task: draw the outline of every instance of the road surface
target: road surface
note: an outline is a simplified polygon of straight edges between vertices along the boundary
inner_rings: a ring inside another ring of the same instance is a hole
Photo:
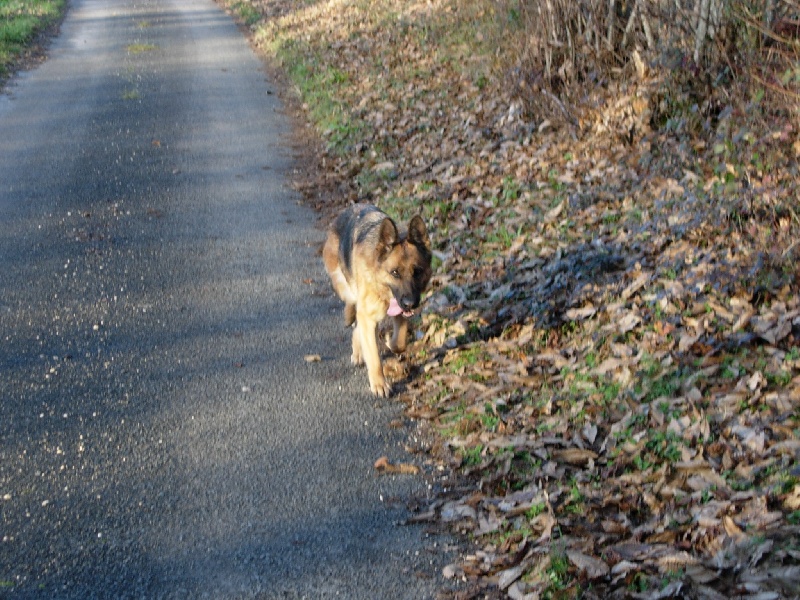
[[[74,0],[47,62],[10,82],[0,104],[0,598],[430,598],[439,584],[441,540],[402,523],[408,515],[404,497],[427,493],[422,478],[377,476],[371,465],[381,455],[404,461],[404,433],[387,426],[400,413],[397,402],[371,399],[365,373],[349,366],[349,332],[344,329],[338,301],[329,291],[317,250],[324,234],[285,183],[293,162],[286,148],[287,125],[273,86],[233,22],[209,0]],[[317,354],[322,362],[307,362],[303,357]]]

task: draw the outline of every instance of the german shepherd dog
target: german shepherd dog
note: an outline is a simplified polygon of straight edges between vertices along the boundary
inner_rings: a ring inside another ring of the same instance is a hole
[[[329,228],[328,237],[323,249],[323,259],[326,270],[338,295],[345,303],[344,313],[346,326],[356,325],[353,331],[351,362],[356,365],[366,363],[371,392],[377,396],[388,397],[391,393],[391,384],[385,380],[377,342],[377,326],[387,315],[393,320],[393,332],[388,346],[394,353],[405,351],[407,341],[408,319],[419,305],[421,296],[431,277],[431,244],[423,219],[418,215],[412,218],[406,231],[399,231],[393,220],[375,206],[367,205],[353,205],[342,212]]]

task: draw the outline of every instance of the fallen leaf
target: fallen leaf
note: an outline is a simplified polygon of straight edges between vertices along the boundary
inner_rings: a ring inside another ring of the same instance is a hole
[[[502,590],[504,590],[521,577],[524,572],[524,568],[521,564],[500,572],[498,575],[498,587]]]
[[[459,578],[464,576],[464,572],[463,568],[459,565],[454,563],[454,564],[447,565],[443,568],[442,572],[443,578],[448,579]]]
[[[572,309],[568,310],[564,313],[566,317],[571,320],[582,320],[593,316],[597,313],[597,309],[593,305],[589,305],[578,309]]]
[[[591,580],[606,577],[609,573],[609,566],[603,560],[587,555],[575,550],[568,549],[566,553],[570,561],[581,571],[585,572],[587,577]]]
[[[561,450],[554,450],[552,453],[552,457],[559,462],[565,462],[574,465],[584,465],[591,461],[595,460],[598,456],[596,452],[590,450],[577,448],[569,448]]]
[[[405,463],[392,464],[385,455],[376,460],[374,466],[375,470],[382,474],[408,474],[415,475],[419,473],[419,469],[416,465]]]

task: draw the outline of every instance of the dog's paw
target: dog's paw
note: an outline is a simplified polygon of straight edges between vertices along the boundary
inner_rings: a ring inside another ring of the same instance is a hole
[[[364,361],[361,342],[359,335],[358,329],[357,328],[353,330],[352,339],[352,344],[351,363],[355,366],[362,365]]]
[[[371,391],[374,395],[379,397],[386,398],[390,397],[392,393],[392,387],[390,383],[384,379],[380,381],[370,381],[370,387]]]
[[[398,343],[392,340],[387,338],[386,343],[392,353],[396,354],[403,354],[406,349],[406,343]]]

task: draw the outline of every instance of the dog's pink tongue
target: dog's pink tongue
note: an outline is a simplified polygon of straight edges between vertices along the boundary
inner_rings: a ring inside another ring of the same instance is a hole
[[[392,297],[388,308],[387,315],[390,316],[400,316],[403,312],[401,308],[398,303],[394,297]]]

